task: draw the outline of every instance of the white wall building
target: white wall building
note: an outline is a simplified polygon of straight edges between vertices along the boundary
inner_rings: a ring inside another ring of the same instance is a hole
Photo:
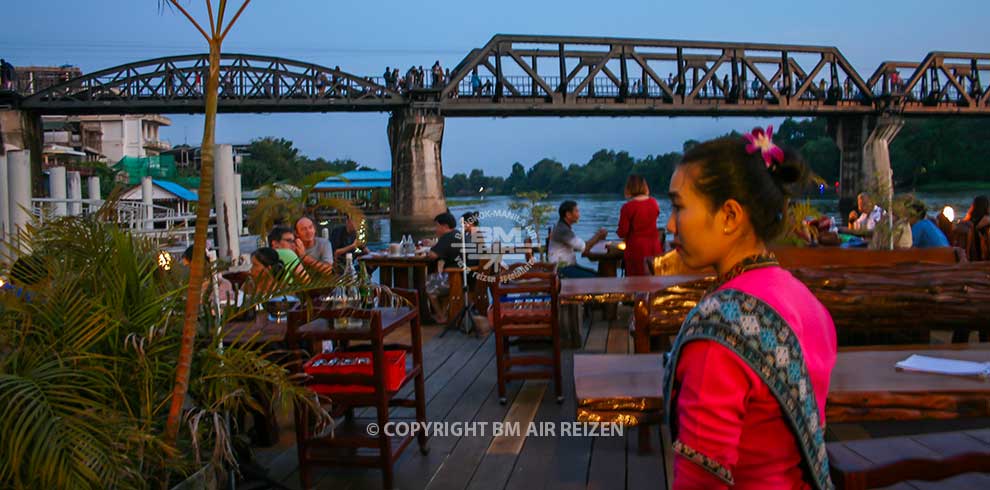
[[[160,127],[172,125],[170,119],[160,115],[93,115],[91,116],[53,116],[61,120],[77,121],[85,123],[98,125],[102,134],[101,151],[111,165],[126,156],[137,157],[156,156],[172,147],[169,143],[160,139],[159,132]]]

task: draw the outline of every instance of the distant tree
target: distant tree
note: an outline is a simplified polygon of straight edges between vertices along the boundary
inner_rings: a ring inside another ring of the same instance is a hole
[[[512,165],[510,176],[506,179],[502,192],[509,194],[525,191],[526,175],[526,171],[522,164],[517,162]]]

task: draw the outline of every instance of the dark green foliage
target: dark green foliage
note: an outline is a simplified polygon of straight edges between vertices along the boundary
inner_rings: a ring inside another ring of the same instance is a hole
[[[555,194],[585,193],[590,194],[621,194],[627,176],[632,172],[645,176],[653,194],[663,195],[675,166],[682,156],[680,152],[652,155],[636,160],[626,151],[598,150],[585,164],[564,164],[548,157],[540,160],[528,170],[520,163],[514,163],[508,178],[485,176],[482,170],[474,169],[469,176],[459,173],[445,179],[445,191],[449,196],[476,195],[481,186],[485,186],[485,193],[510,195],[522,192],[539,191]],[[918,186],[964,181],[971,182],[990,181],[990,119],[920,119],[908,121],[890,147],[895,187],[912,189]],[[775,130],[774,141],[799,151],[812,171],[831,189],[839,177],[840,152],[829,132],[827,118],[796,119],[788,118]],[[688,139],[682,146],[686,150],[700,142]],[[728,135],[741,135],[734,131]]]
[[[293,142],[284,138],[264,137],[252,141],[248,150],[249,155],[245,157],[240,167],[243,178],[243,187],[248,188],[256,188],[260,186],[277,182],[292,182],[300,180],[306,176],[318,172],[331,172],[340,173],[352,170],[370,170],[370,168],[363,166],[352,160],[340,160],[328,161],[322,158],[312,159],[300,154],[299,150],[293,146]]]

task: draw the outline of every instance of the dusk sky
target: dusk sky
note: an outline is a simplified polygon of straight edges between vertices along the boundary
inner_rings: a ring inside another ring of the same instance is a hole
[[[985,0],[930,0],[728,1],[716,0],[681,2],[630,0],[615,2],[500,1],[496,2],[432,1],[337,2],[313,0],[254,0],[223,45],[225,51],[278,56],[328,66],[364,76],[381,74],[385,66],[423,65],[427,70],[437,58],[447,67],[456,65],[473,48],[483,46],[495,33],[597,36],[832,45],[838,47],[864,78],[884,60],[920,61],[930,50],[990,52],[990,11]],[[3,26],[0,30],[0,56],[17,65],[77,65],[86,73],[147,58],[207,51],[203,39],[178,11],[159,11],[157,0],[50,0],[35,2],[2,1]],[[684,139],[705,139],[735,129],[744,130],[768,119],[660,118],[447,118],[442,161],[446,175],[482,167],[488,175],[507,175],[514,161],[529,167],[542,157],[553,157],[565,163],[583,163],[598,149],[626,150],[637,157],[679,150]],[[372,167],[387,169],[390,161],[386,130],[387,114],[336,114],[290,114],[220,115],[217,127],[217,142],[242,143],[263,135],[290,138],[307,157],[350,158]],[[197,144],[202,135],[202,116],[172,116],[173,125],[162,136],[173,144]],[[198,18],[206,18],[202,1],[188,1]]]

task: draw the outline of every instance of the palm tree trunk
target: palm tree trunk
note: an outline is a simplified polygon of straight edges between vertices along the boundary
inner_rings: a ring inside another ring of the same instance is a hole
[[[206,240],[213,198],[215,125],[217,109],[220,61],[220,41],[210,41],[209,68],[205,93],[205,115],[204,132],[201,150],[201,167],[193,251],[188,284],[181,342],[176,373],[176,379],[166,425],[166,441],[172,445],[176,440],[183,406],[188,387],[197,324],[202,294],[201,286],[204,280],[206,263]]]

